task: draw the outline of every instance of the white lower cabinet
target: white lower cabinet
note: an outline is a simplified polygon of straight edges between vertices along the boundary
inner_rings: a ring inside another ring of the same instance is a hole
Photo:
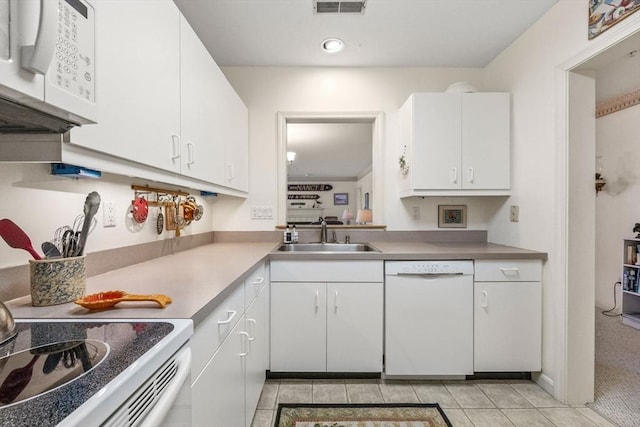
[[[220,305],[220,309],[215,311],[197,327],[192,342],[192,348],[196,362],[206,359],[206,363],[196,363],[192,371],[192,418],[194,426],[250,426],[265,379],[265,374],[268,367],[268,290],[265,266],[261,264],[249,277],[244,284],[240,286]],[[228,331],[217,346],[218,331]]]
[[[481,260],[475,262],[474,305],[474,372],[535,372],[541,370],[541,260],[517,260],[513,261],[503,260]]]
[[[270,368],[272,372],[382,372],[383,335],[383,278],[381,261],[277,261],[271,261],[271,359]]]
[[[245,358],[241,355],[245,346],[246,337],[240,334],[244,328],[244,316],[234,328],[230,334],[192,386],[192,421],[194,426],[245,426]]]

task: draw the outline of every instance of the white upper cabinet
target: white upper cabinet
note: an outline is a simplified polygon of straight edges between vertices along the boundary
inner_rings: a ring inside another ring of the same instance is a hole
[[[181,128],[179,146],[178,150],[180,155],[181,173],[203,180],[223,184],[225,179],[225,146],[219,138],[220,118],[224,111],[224,105],[220,101],[220,92],[221,80],[226,83],[223,75],[220,79],[220,70],[184,17],[180,17],[180,52],[181,74],[180,78],[181,98],[181,109],[180,114]]]
[[[99,124],[75,128],[71,131],[72,143],[108,154],[168,171],[179,171],[180,164],[177,144],[180,133],[180,15],[175,5],[169,1],[154,2],[151,10],[149,1],[135,1],[104,1],[94,2],[97,17],[96,22],[97,67],[101,78],[96,88],[96,97],[100,106]]]
[[[127,163],[138,164],[141,168],[105,170],[202,190],[245,197],[248,190],[248,110],[189,24],[171,0],[105,0],[96,2],[97,66],[101,77],[96,96],[100,105],[100,119],[97,125],[72,129],[71,143],[115,157]]]
[[[409,165],[408,172],[401,176],[400,197],[450,195],[508,195],[510,187],[510,102],[508,93],[416,93],[411,95],[401,108],[399,117],[403,152]]]

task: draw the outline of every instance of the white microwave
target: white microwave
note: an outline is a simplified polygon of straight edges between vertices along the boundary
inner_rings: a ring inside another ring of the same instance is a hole
[[[0,133],[23,132],[63,132],[74,126],[97,122],[95,59],[95,15],[93,6],[86,0],[0,0]]]

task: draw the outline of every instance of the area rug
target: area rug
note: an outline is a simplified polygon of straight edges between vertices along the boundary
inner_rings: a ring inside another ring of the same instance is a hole
[[[450,422],[438,404],[279,404],[274,427],[452,427]]]

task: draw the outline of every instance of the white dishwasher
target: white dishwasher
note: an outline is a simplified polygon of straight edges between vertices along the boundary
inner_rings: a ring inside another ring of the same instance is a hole
[[[473,373],[473,261],[386,261],[385,266],[385,376],[421,376],[451,378],[462,378]]]

